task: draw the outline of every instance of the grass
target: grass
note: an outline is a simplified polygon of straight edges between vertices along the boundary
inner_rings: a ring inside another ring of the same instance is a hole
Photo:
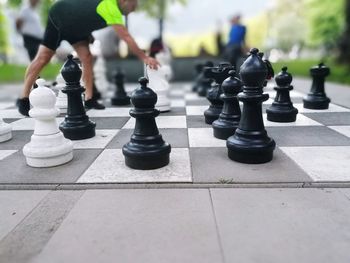
[[[282,61],[275,63],[273,63],[273,67],[275,71],[275,74],[278,74],[283,66],[287,66],[289,71],[294,77],[298,76],[310,78],[310,74],[309,72],[310,68],[319,64],[321,62],[318,60],[293,60],[289,61]],[[330,76],[327,77],[326,81],[330,81],[338,83],[346,84],[350,85],[350,67],[348,66],[336,64],[333,60],[325,61],[324,62],[326,66],[330,67],[331,72]]]
[[[1,64],[0,64],[0,83],[10,83],[23,82],[26,66],[24,65]],[[43,70],[40,75],[43,78],[49,80],[54,80],[57,76],[62,66],[61,64],[48,64]]]

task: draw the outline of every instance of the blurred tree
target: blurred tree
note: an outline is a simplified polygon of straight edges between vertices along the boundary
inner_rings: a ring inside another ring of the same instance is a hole
[[[3,12],[3,6],[0,2],[0,61],[2,60],[6,62],[6,58],[8,47],[8,40],[6,26],[6,18]]]
[[[338,57],[338,61],[341,63],[345,63],[350,65],[350,0],[344,0],[345,19],[345,23],[343,33],[338,43],[339,53]]]
[[[167,16],[167,11],[169,7],[170,4],[178,2],[178,3],[183,4],[183,5],[187,3],[187,0],[145,0],[139,2],[139,8],[144,11],[150,16],[154,18],[157,18],[159,23],[159,38],[162,39],[163,35],[164,24],[164,20]]]
[[[309,27],[308,44],[311,44],[313,46],[323,46],[328,53],[334,49],[340,36],[343,31],[345,15],[344,11],[344,7],[345,1],[341,0],[333,1],[335,0],[305,0],[305,9],[307,10],[306,15],[308,22]]]
[[[267,12],[268,28],[267,37],[266,42],[267,40],[266,46],[269,48],[275,48],[288,52],[295,45],[303,46],[306,37],[305,18],[305,11],[304,4],[305,0],[275,0],[270,8]]]

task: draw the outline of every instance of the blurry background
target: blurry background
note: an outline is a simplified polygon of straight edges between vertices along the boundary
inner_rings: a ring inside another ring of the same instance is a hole
[[[171,51],[175,61],[194,61],[212,59],[221,60],[220,45],[225,47],[230,29],[229,19],[236,14],[241,14],[243,24],[247,26],[246,43],[248,47],[258,47],[274,65],[276,71],[284,64],[288,64],[290,71],[296,75],[308,76],[308,68],[322,61],[332,68],[332,75],[331,80],[350,84],[349,70],[350,60],[350,0],[241,0],[139,0],[139,8],[138,12],[131,14],[126,20],[129,30],[142,49],[149,50],[152,39],[161,37]],[[0,82],[22,81],[25,66],[29,63],[20,35],[16,32],[14,22],[23,0],[0,0]],[[119,61],[120,57],[130,60],[134,59],[128,52],[126,46],[115,38],[111,30],[106,29],[94,34],[97,40],[96,44],[92,47],[96,53],[101,53],[109,61]],[[62,60],[71,49],[67,43],[63,43],[57,57],[47,69],[43,76],[47,78],[54,77],[62,64]],[[44,25],[47,17],[47,11],[54,0],[42,0],[40,6],[40,13]]]

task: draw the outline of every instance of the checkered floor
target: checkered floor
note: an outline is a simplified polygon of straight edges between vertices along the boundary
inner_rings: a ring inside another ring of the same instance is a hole
[[[34,119],[25,118],[18,113],[12,102],[0,101],[0,116],[13,127],[13,139],[0,144],[0,184],[24,184],[123,183],[146,183],[169,182],[196,183],[269,183],[296,182],[350,182],[350,110],[332,103],[328,110],[312,110],[304,109],[302,103],[303,94],[293,90],[291,96],[294,106],[300,110],[295,123],[276,123],[267,121],[264,113],[265,126],[268,133],[277,143],[273,160],[265,164],[253,165],[237,163],[228,158],[225,141],[214,138],[211,126],[204,123],[203,111],[208,108],[209,102],[191,91],[191,83],[172,83],[170,95],[172,108],[170,112],[161,114],[156,120],[162,137],[172,145],[169,165],[160,169],[149,171],[133,170],[125,166],[121,149],[124,144],[128,142],[133,131],[134,119],[129,116],[129,107],[107,107],[106,111],[91,110],[87,113],[91,119],[97,123],[97,134],[94,138],[74,142],[74,159],[65,165],[49,168],[32,168],[27,166],[22,151],[23,146],[29,142],[34,128]],[[275,92],[270,84],[265,90],[271,98],[263,104],[263,112],[272,103]],[[127,85],[127,90],[131,91],[137,84]],[[59,124],[63,119],[62,115],[56,120]]]

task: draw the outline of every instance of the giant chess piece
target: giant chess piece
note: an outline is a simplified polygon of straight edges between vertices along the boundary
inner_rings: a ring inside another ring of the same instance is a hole
[[[130,103],[130,98],[125,91],[124,86],[125,79],[125,75],[121,69],[118,69],[116,72],[114,77],[116,88],[114,96],[111,100],[111,104],[116,106],[129,105]]]
[[[0,142],[4,142],[10,140],[12,137],[12,126],[9,124],[5,123],[1,117],[0,118]]]
[[[270,107],[266,109],[267,115],[267,120],[274,122],[295,122],[298,111],[293,105],[290,98],[290,92],[293,88],[291,84],[292,80],[292,75],[287,72],[287,67],[283,67],[281,72],[275,77],[275,82],[276,80],[277,87],[273,88],[277,91],[274,101]]]
[[[194,83],[192,87],[192,92],[197,92],[198,84],[199,84],[199,80],[202,76],[201,75],[203,71],[204,65],[203,63],[197,63],[195,66],[195,76]]]
[[[111,84],[107,79],[106,70],[106,64],[104,59],[102,55],[98,55],[95,62],[93,67],[94,77],[94,86],[96,90],[94,90],[97,99],[100,99],[101,95],[100,91],[105,94],[106,94]]]
[[[80,85],[80,80],[82,73],[81,69],[75,61],[73,61],[73,56],[69,54],[68,58],[61,71],[61,73],[66,83],[66,87],[61,91],[67,95],[68,99],[68,103],[67,114],[64,121],[60,125],[60,129],[63,133],[66,138],[73,140],[78,140],[87,139],[95,136],[95,130],[96,124],[90,120],[85,111],[82,99],[82,93],[85,89]]]
[[[167,71],[163,71],[163,66],[159,68],[156,70],[152,69],[147,66],[146,69],[149,81],[149,86],[153,88],[152,89],[157,95],[157,102],[155,106],[155,108],[161,112],[165,112],[170,111],[171,107],[171,103],[169,97],[168,99],[168,95],[170,87],[169,83],[166,78]]]
[[[231,70],[229,73],[230,77],[225,80],[221,85],[223,92],[220,97],[224,102],[223,109],[218,119],[212,123],[213,129],[214,137],[225,140],[229,137],[233,135],[238,126],[240,121],[241,113],[240,106],[237,97],[237,93],[241,92],[242,86],[241,80],[235,77],[235,71]]]
[[[58,92],[56,103],[56,107],[60,109],[60,113],[66,114],[67,113],[68,103],[67,94],[63,93],[62,90],[64,89],[65,85],[65,81],[60,73],[56,78],[56,84],[54,87]]]
[[[125,157],[125,161],[126,165],[134,169],[145,170],[161,168],[169,163],[169,155],[171,150],[171,146],[163,140],[161,135],[160,135],[154,118],[159,115],[159,111],[154,108],[157,100],[157,94],[151,89],[146,86],[148,82],[147,78],[140,78],[139,82],[142,86],[134,91],[131,97],[132,104],[134,105],[134,109],[130,109],[130,115],[136,119],[134,134],[132,134],[130,142],[129,142],[123,146],[123,153]]]
[[[222,93],[221,85],[224,80],[229,76],[228,72],[233,69],[230,63],[223,62],[218,65],[220,66],[209,68],[205,68],[204,73],[207,78],[215,79],[215,81],[212,85],[212,87],[208,90],[207,94],[207,98],[211,104],[208,109],[204,112],[205,120],[206,124],[212,124],[212,122],[218,119],[223,107],[223,102],[220,97]]]
[[[71,161],[73,157],[73,145],[71,141],[65,138],[58,128],[56,117],[59,113],[59,109],[55,107],[56,99],[54,92],[48,88],[43,86],[45,82],[42,78],[36,81],[38,87],[30,93],[29,99],[33,107],[28,114],[35,119],[35,125],[34,132],[29,143],[24,146],[23,153],[29,166],[36,167],[48,167],[57,166]]]
[[[173,79],[173,72],[171,64],[172,58],[171,54],[169,50],[169,49],[166,48],[156,54],[155,57],[157,59],[161,66],[160,68],[165,78],[168,82]]]
[[[264,126],[262,114],[262,102],[267,100],[270,96],[267,94],[263,94],[263,85],[268,73],[267,67],[258,54],[259,50],[255,48],[250,50],[250,55],[240,68],[240,75],[244,86],[243,89],[243,93],[238,94],[238,99],[243,102],[243,109],[239,125],[234,135],[228,138],[227,142],[228,154],[229,158],[238,162],[255,164],[256,163],[263,163],[271,161],[273,157],[273,151],[275,148],[275,141],[268,136]]]
[[[204,65],[204,67],[202,70],[202,71],[198,77],[197,82],[197,91],[198,95],[202,97],[206,97],[207,95],[208,90],[211,88],[211,85],[213,81],[211,78],[207,78],[204,73],[204,70],[208,67],[213,67],[214,65],[211,61],[207,61]]]
[[[322,63],[321,63],[317,66],[313,67],[310,69],[310,73],[313,79],[312,82],[311,90],[303,100],[303,102],[304,108],[311,109],[328,109],[330,101],[330,99],[326,96],[325,89],[325,79],[329,74],[330,76],[330,69],[327,67]]]

